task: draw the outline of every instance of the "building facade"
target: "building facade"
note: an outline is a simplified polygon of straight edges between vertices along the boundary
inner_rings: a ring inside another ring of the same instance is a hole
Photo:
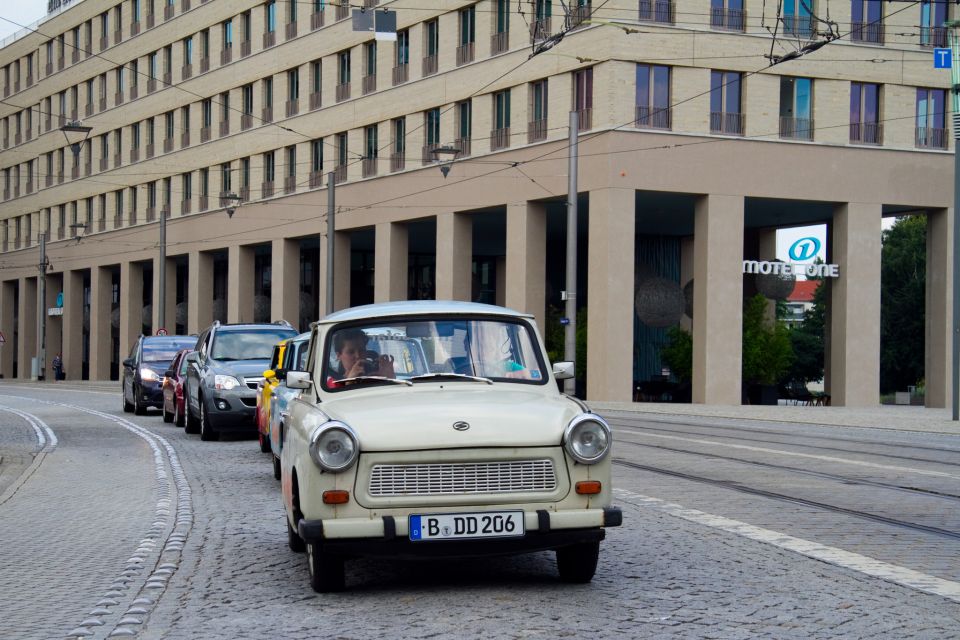
[[[641,322],[634,291],[650,276],[688,287],[691,303],[686,310],[694,344],[693,402],[740,403],[741,304],[753,285],[742,273],[742,260],[774,258],[776,228],[816,223],[828,224],[827,260],[841,267],[831,282],[826,383],[836,405],[869,405],[878,402],[881,218],[892,214],[928,217],[927,404],[948,406],[953,151],[945,115],[950,71],[933,70],[931,46],[945,46],[943,3],[904,5],[858,0],[828,7],[838,39],[811,54],[770,67],[770,55],[782,56],[829,31],[805,6],[730,0],[619,0],[561,3],[522,0],[364,2],[365,8],[396,13],[396,41],[353,30],[350,5],[319,0],[79,0],[66,5],[0,47],[0,170],[2,177],[0,279],[0,374],[28,379],[37,350],[38,313],[47,313],[45,360],[61,352],[68,379],[109,379],[141,331],[198,332],[212,321],[289,320],[302,327],[324,313],[328,179],[335,181],[334,307],[408,298],[474,299],[531,311],[549,334],[563,303],[570,115],[578,114],[578,300],[587,329],[585,394],[591,399],[630,400],[635,383],[658,367],[662,330]],[[37,300],[41,233],[47,241],[46,300]],[[166,261],[159,264],[159,216],[167,216]],[[165,317],[159,317],[160,270],[165,276]],[[73,121],[92,128],[84,135],[60,130]]]

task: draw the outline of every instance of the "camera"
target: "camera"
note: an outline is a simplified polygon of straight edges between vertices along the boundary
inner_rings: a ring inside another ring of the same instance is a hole
[[[372,375],[379,371],[380,367],[379,359],[380,354],[375,351],[368,350],[366,351],[362,360],[361,361],[365,375]]]

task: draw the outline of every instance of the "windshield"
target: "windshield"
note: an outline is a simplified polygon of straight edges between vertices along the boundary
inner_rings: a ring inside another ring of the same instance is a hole
[[[216,333],[211,351],[211,358],[218,360],[270,360],[273,353],[273,348],[278,342],[295,336],[296,332],[290,329],[277,327],[273,328],[234,330],[221,330]]]
[[[169,337],[157,337],[144,340],[142,347],[142,361],[154,363],[163,362],[171,362],[179,351],[186,348],[193,348],[197,341],[196,337],[184,336],[173,336]]]
[[[395,320],[385,323],[355,324],[332,332],[325,347],[323,382],[326,390],[335,390],[349,386],[337,384],[340,380],[368,376],[392,378],[421,382],[458,380],[473,381],[479,378],[497,382],[545,384],[544,362],[534,336],[526,324],[518,321],[495,319],[451,317],[447,319],[415,320]]]

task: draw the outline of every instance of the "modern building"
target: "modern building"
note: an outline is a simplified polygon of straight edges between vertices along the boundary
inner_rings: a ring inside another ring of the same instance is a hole
[[[821,282],[820,280],[798,280],[792,292],[785,300],[786,314],[783,320],[789,324],[797,324],[803,321],[806,312],[813,308],[814,304],[814,299],[816,291]]]
[[[939,407],[950,402],[948,361],[953,151],[945,115],[950,72],[933,68],[932,47],[945,45],[946,3],[817,2],[802,3],[720,0],[575,0],[567,3],[521,0],[363,2],[365,9],[396,14],[396,41],[353,30],[350,4],[319,0],[77,0],[59,7],[33,28],[6,40],[0,49],[0,170],[2,177],[0,279],[0,374],[28,378],[37,349],[38,313],[54,313],[46,321],[45,360],[62,351],[68,379],[109,379],[141,331],[197,332],[213,321],[290,320],[302,327],[324,313],[328,174],[335,180],[334,307],[407,298],[477,299],[530,311],[551,334],[563,307],[570,112],[578,123],[578,302],[587,325],[587,398],[629,401],[635,381],[659,372],[664,317],[656,297],[635,298],[645,280],[666,281],[665,300],[687,285],[694,349],[693,402],[740,403],[742,300],[753,291],[752,276],[742,276],[744,260],[774,259],[776,228],[827,223],[826,259],[840,269],[830,285],[827,387],[838,406],[878,403],[881,218],[900,213],[928,217],[927,403]],[[811,54],[770,66],[770,62],[830,33],[842,36]],[[46,236],[46,300],[37,301],[41,233]],[[92,129],[75,154],[80,134],[60,131],[75,120]],[[159,264],[160,216],[166,216],[166,261]],[[160,271],[165,274],[165,315],[159,318]]]

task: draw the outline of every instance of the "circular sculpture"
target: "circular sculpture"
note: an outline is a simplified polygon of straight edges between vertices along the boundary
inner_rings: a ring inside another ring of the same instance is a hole
[[[795,285],[796,279],[794,275],[774,274],[754,274],[756,290],[770,300],[786,300],[793,291]],[[779,259],[770,262],[782,262]]]
[[[212,303],[212,315],[214,320],[219,320],[222,322],[226,322],[227,316],[226,300],[222,298],[215,298]]]
[[[270,318],[271,308],[271,301],[269,297],[261,295],[256,295],[254,298],[254,318],[256,322],[266,321],[268,322]]]
[[[113,328],[120,328],[120,311],[119,307],[117,307],[111,310],[111,323]]]
[[[683,288],[684,303],[684,312],[689,318],[693,319],[694,291],[694,280],[690,279]]]
[[[680,320],[684,312],[685,302],[683,291],[677,283],[660,277],[648,277],[638,283],[635,295],[635,309],[638,319],[649,327],[662,328],[677,324]]]
[[[176,304],[175,320],[177,324],[183,325],[187,324],[187,302],[181,302]]]

